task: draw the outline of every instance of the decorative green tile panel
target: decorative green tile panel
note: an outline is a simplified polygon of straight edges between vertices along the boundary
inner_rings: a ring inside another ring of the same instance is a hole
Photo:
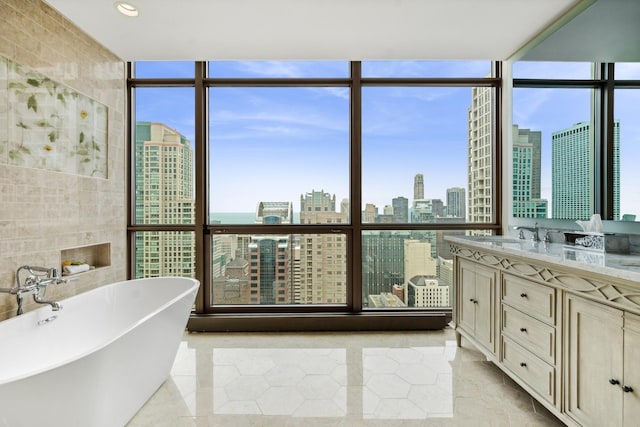
[[[0,163],[102,178],[107,178],[107,124],[108,110],[106,106],[62,84],[58,83],[39,73],[28,69],[6,58],[0,57]]]

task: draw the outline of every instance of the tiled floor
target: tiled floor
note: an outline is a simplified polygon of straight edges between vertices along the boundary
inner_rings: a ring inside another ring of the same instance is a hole
[[[344,427],[371,426],[390,427],[431,426],[563,426],[559,421],[464,340],[461,348],[456,347],[453,331],[447,330],[430,332],[376,333],[210,334],[185,334],[170,377],[130,422],[128,427],[241,426],[337,426]]]

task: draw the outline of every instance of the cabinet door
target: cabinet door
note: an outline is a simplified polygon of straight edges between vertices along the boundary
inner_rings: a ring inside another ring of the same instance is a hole
[[[566,342],[566,352],[565,382],[566,386],[566,412],[583,426],[621,426],[623,409],[623,329],[623,318],[622,311],[598,304],[573,295],[565,295]]]
[[[476,301],[475,305],[476,309],[475,316],[475,334],[477,339],[489,349],[495,353],[495,304],[496,274],[495,270],[480,265],[476,265],[475,284]]]
[[[640,316],[625,313],[624,327],[624,386],[629,387],[624,394],[624,425],[629,427],[638,425],[640,418],[640,366],[638,362],[640,361]]]
[[[458,315],[458,322],[460,327],[473,334],[475,329],[475,302],[476,298],[475,283],[476,280],[475,275],[475,264],[464,260],[460,260],[459,269],[459,278],[458,289],[459,293],[458,298],[458,306],[459,310]]]

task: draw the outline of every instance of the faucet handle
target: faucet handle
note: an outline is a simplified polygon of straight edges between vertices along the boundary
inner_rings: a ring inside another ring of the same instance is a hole
[[[40,277],[35,274],[29,274],[31,275],[27,276],[24,283],[26,288],[33,287],[37,286],[40,282]]]

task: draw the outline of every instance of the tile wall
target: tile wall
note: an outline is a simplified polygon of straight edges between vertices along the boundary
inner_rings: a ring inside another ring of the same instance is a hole
[[[108,178],[106,179],[0,164],[0,287],[14,287],[16,269],[24,264],[60,268],[62,250],[71,248],[109,243],[111,265],[77,275],[74,281],[49,290],[47,297],[62,299],[98,286],[126,279],[126,273],[125,114],[125,63],[103,47],[41,0],[0,0],[0,55],[50,78],[94,99],[108,107]],[[15,296],[0,293],[0,320],[12,317],[16,310]],[[6,150],[8,132],[0,132],[0,150]],[[0,99],[0,114],[7,114],[7,97]],[[36,307],[30,296],[25,307],[26,312]]]

